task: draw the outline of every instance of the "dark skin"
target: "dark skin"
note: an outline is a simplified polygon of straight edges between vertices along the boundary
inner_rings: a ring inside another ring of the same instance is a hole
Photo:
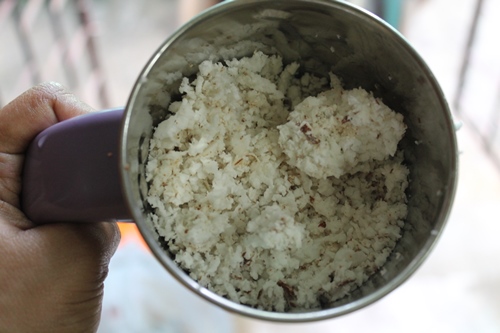
[[[30,143],[39,132],[57,122],[90,112],[91,108],[66,91],[61,85],[54,83],[44,83],[29,90],[0,110],[0,332],[34,333],[39,332],[63,333],[95,332],[99,325],[103,293],[103,283],[108,271],[108,264],[118,245],[120,236],[116,223],[59,223],[36,225],[25,216],[21,210],[20,195],[22,184],[22,171],[24,155]]]

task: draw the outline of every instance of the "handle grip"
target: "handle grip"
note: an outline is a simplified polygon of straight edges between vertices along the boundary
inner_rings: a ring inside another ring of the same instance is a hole
[[[130,215],[123,196],[119,171],[119,159],[118,154],[123,108],[92,113],[67,120],[51,126],[39,134],[29,146],[24,165],[22,196],[22,208],[27,217],[36,223],[63,222],[83,222],[129,220]]]

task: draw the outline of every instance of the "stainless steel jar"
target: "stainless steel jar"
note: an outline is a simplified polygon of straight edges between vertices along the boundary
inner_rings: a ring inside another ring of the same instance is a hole
[[[314,0],[229,0],[206,11],[183,26],[166,40],[146,65],[134,86],[125,110],[116,110],[86,117],[86,126],[78,118],[42,133],[35,141],[28,156],[25,172],[24,208],[29,217],[40,222],[59,220],[92,220],[126,218],[134,220],[153,253],[168,271],[189,289],[217,305],[234,312],[255,318],[286,322],[312,321],[334,317],[362,308],[389,293],[410,277],[430,253],[443,229],[452,205],[457,179],[457,147],[453,122],[447,103],[437,81],[424,61],[399,33],[374,15],[342,1]],[[148,152],[148,143],[154,128],[166,115],[162,111],[178,93],[179,75],[188,76],[196,73],[198,64],[207,59],[218,60],[250,55],[256,50],[278,54],[287,62],[298,61],[303,69],[323,76],[332,71],[342,78],[347,87],[363,87],[382,99],[391,108],[403,114],[408,130],[401,144],[405,154],[405,162],[411,171],[408,192],[408,215],[402,237],[384,267],[359,288],[326,308],[305,312],[282,313],[265,311],[237,304],[202,287],[177,266],[163,246],[158,234],[147,221],[146,215],[150,209],[146,201],[145,163]],[[94,138],[106,135],[99,152],[83,151],[89,146],[83,137]],[[99,155],[98,160],[89,162],[89,155]],[[53,170],[63,170],[59,176],[54,176]],[[75,137],[67,139],[70,131]]]

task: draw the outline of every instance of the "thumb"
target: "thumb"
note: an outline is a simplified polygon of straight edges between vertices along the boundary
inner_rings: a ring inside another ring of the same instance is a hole
[[[93,109],[70,93],[60,84],[53,82],[47,82],[34,87],[30,89],[8,104],[0,110],[0,153],[19,154],[24,153],[29,144],[39,132],[52,125],[58,122],[93,111]]]

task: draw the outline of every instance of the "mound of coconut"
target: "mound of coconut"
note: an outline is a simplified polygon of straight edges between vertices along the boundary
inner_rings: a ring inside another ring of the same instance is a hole
[[[270,311],[297,311],[321,308],[346,295],[364,282],[384,264],[399,238],[407,212],[405,190],[407,186],[408,169],[403,165],[398,145],[406,129],[402,115],[390,109],[370,93],[362,89],[344,90],[337,76],[330,74],[329,79],[307,74],[299,75],[297,62],[285,66],[280,57],[257,52],[251,57],[215,63],[208,61],[201,63],[195,79],[184,78],[180,88],[182,100],[171,104],[169,110],[173,115],[158,125],[150,142],[150,151],[147,165],[148,201],[155,211],[149,217],[178,263],[195,280],[210,290],[235,302]]]

